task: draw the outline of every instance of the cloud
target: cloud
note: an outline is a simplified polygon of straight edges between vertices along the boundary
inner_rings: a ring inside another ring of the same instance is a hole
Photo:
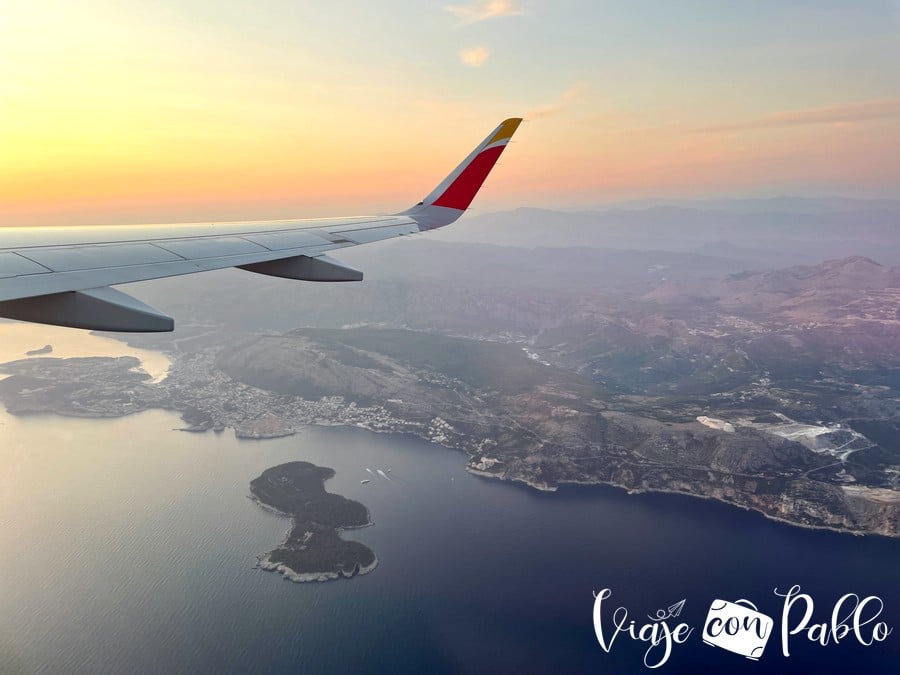
[[[486,61],[490,54],[486,48],[478,46],[478,47],[467,48],[462,50],[459,55],[463,64],[473,67],[481,67]]]
[[[528,10],[522,7],[517,0],[478,0],[462,5],[448,5],[442,9],[459,19],[464,24],[471,24],[490,19],[508,16],[516,16],[528,14]]]
[[[555,102],[546,105],[526,112],[525,118],[532,120],[545,117],[549,117],[557,114],[579,98],[589,89],[585,83],[579,82],[573,85],[563,92]]]
[[[892,98],[782,112],[748,121],[728,124],[703,127],[695,130],[699,133],[721,133],[796,126],[848,123],[900,117],[900,98]]]

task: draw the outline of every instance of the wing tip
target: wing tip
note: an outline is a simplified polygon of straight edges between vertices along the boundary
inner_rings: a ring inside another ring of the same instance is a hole
[[[464,159],[462,163],[419,203],[401,214],[414,217],[422,229],[432,229],[451,223],[467,210],[508,143],[523,121],[523,117],[511,117],[504,120],[490,132],[488,136]]]
[[[517,117],[513,117],[505,120],[499,125],[497,130],[493,135],[488,142],[488,145],[501,141],[508,141],[516,131],[523,120],[523,118]]]

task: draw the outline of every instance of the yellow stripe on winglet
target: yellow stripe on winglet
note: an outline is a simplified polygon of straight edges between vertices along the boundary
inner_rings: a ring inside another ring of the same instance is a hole
[[[499,129],[490,140],[487,145],[490,145],[496,142],[510,139],[522,121],[522,118],[512,118],[504,121],[501,125]]]

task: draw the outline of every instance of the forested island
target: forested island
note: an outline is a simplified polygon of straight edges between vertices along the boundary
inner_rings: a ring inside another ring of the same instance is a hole
[[[262,505],[292,517],[294,522],[283,544],[261,558],[257,565],[262,569],[278,572],[295,582],[320,581],[351,577],[371,571],[377,564],[377,558],[372,550],[361,543],[342,539],[339,532],[346,528],[364,527],[372,524],[366,507],[360,503],[326,491],[323,482],[336,474],[333,469],[297,460],[268,469],[250,483],[250,490],[254,499]]]

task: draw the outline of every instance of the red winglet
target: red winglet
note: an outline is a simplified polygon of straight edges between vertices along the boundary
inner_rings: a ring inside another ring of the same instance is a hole
[[[423,229],[431,229],[445,225],[457,219],[470,205],[509,141],[521,122],[522,118],[511,118],[504,121],[489,134],[455,170],[424,199],[417,205],[401,213],[415,218]]]

